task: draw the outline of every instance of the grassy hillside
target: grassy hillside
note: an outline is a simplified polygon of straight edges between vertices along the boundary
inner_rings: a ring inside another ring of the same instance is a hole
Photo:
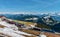
[[[19,23],[24,24],[27,26],[30,26],[35,24],[31,22],[20,21],[16,20],[15,20],[14,21]]]
[[[23,24],[25,24],[26,26],[30,26],[35,24],[32,22],[28,22],[16,20],[13,21]],[[43,28],[51,29],[49,26],[41,24],[37,24],[36,27]]]

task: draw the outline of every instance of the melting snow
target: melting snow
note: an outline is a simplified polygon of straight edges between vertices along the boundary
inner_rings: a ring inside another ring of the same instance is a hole
[[[21,31],[18,31],[18,27],[13,24],[10,24],[5,21],[1,21],[0,19],[0,25],[7,26],[3,28],[0,28],[0,33],[2,33],[9,36],[14,37],[24,37],[26,36],[22,36],[25,35],[31,36],[33,34],[29,34]]]

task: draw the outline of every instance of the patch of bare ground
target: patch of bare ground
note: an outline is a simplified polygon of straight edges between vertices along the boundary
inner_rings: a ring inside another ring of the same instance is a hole
[[[24,35],[22,36],[29,37],[38,37],[34,35],[28,36],[29,35]]]
[[[0,25],[0,28],[4,28],[6,26]]]
[[[27,33],[32,34],[36,36],[40,34],[41,32],[33,30],[23,29],[21,29],[19,30]],[[60,37],[60,35],[54,34],[55,33],[44,32],[44,34],[48,37]]]

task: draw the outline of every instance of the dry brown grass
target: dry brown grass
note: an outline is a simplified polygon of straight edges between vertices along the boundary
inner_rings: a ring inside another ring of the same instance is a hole
[[[19,23],[24,24],[27,26],[30,26],[35,24],[31,22],[27,22],[15,20],[14,21]]]
[[[40,33],[40,32],[32,30],[22,29],[19,30],[30,34],[37,35],[41,34]]]
[[[34,35],[28,36],[29,35],[24,35],[22,36],[29,37],[38,37]]]
[[[30,34],[36,35],[34,36],[30,36],[24,35],[27,37],[35,37],[41,33],[41,32],[33,30],[23,29],[21,29],[19,30]],[[44,32],[44,34],[48,37],[60,37],[60,35],[57,35],[53,33]],[[27,22],[14,20],[16,22],[27,25],[28,26],[33,25],[35,23],[29,22]]]
[[[0,28],[4,28],[6,26],[0,25]]]
[[[36,36],[40,34],[42,32],[35,31],[33,30],[21,29],[21,31],[31,34],[36,35]],[[48,37],[60,37],[60,35],[57,35],[53,33],[44,32],[44,34]]]

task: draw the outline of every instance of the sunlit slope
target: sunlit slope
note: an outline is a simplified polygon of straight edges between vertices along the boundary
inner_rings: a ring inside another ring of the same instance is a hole
[[[51,29],[50,27],[42,24],[39,24],[31,22],[22,21],[18,20],[13,20],[16,22],[23,24],[27,26],[29,26],[33,25],[40,28],[44,28]]]
[[[27,26],[36,25],[35,23],[23,21],[17,20],[13,20],[16,22],[23,24]]]

